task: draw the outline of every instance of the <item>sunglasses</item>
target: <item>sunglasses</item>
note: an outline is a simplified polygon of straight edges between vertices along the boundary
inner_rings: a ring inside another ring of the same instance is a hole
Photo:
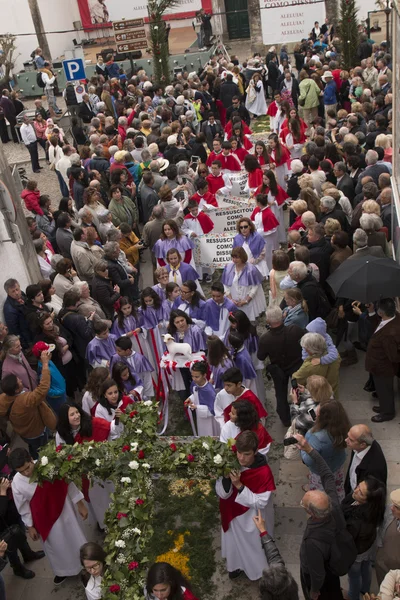
[[[248,229],[249,227],[249,225],[245,225],[247,226],[241,226],[238,228],[243,229]]]

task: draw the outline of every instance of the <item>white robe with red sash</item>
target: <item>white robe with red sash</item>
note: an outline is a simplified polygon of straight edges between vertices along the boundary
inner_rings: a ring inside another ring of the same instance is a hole
[[[76,576],[82,569],[79,558],[80,547],[87,542],[79,523],[77,515],[73,505],[83,499],[83,495],[74,484],[70,482],[61,513],[53,524],[47,522],[51,529],[44,541],[42,536],[43,549],[56,576]],[[13,497],[18,511],[24,523],[28,527],[34,526],[38,532],[42,529],[37,520],[32,517],[31,502],[35,495],[42,493],[37,483],[30,483],[29,478],[17,473],[14,478],[12,484]],[[36,496],[33,502],[41,499]],[[42,519],[48,519],[48,513]]]
[[[274,478],[267,464],[256,468],[241,468],[241,482],[245,486],[241,494],[232,486],[227,493],[223,487],[222,478],[218,479],[216,483],[216,491],[220,499],[220,506],[222,526],[222,543],[221,554],[227,561],[227,568],[229,572],[239,569],[243,570],[249,579],[254,581],[261,578],[263,571],[268,565],[261,543],[259,533],[254,523],[253,518],[260,508],[262,516],[265,520],[268,533],[273,537],[274,525],[274,513],[272,493],[275,489]]]

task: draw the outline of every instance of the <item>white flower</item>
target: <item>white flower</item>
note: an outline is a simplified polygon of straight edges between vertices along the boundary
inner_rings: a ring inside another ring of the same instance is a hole
[[[122,477],[120,481],[122,482],[120,483],[131,483],[131,478],[129,477]]]
[[[136,451],[138,447],[138,443],[136,442],[131,442],[131,447],[133,451]]]
[[[162,63],[162,59],[159,59],[159,63]]]
[[[98,468],[101,464],[101,463],[100,459],[96,459],[95,462],[96,466],[98,466]]]
[[[119,554],[116,559],[116,562],[120,564],[123,564],[127,562],[126,556],[123,554]]]
[[[119,548],[125,548],[126,546],[126,542],[124,540],[120,539],[121,540],[116,540],[115,542],[115,546]]]
[[[158,30],[158,26],[154,26],[153,28],[154,30]]]
[[[146,406],[152,406],[153,403],[152,400],[147,400],[143,402],[143,405]]]
[[[136,535],[141,535],[141,530],[135,527],[135,528],[132,529],[133,533],[138,534]]]
[[[46,466],[49,462],[48,457],[46,456],[42,456],[41,459],[41,466]]]
[[[129,463],[129,468],[133,470],[137,470],[139,468],[139,464],[138,462],[134,460]]]
[[[92,450],[93,448],[94,447],[90,446],[88,447],[88,451]]]
[[[141,434],[142,432],[142,430],[141,429],[137,429],[136,432],[137,434]]]
[[[203,448],[207,450],[209,450],[209,444],[205,442],[203,442],[202,445]]]
[[[142,467],[148,469],[152,468],[151,467],[150,464],[146,463],[142,463]]]
[[[220,454],[218,454],[214,456],[213,460],[214,464],[219,465],[223,462],[223,460]]]

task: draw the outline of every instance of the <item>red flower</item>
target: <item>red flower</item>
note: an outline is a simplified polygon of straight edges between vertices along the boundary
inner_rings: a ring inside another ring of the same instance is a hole
[[[232,452],[236,453],[237,451],[236,445],[233,445],[231,448]]]
[[[56,452],[60,452],[62,450],[63,446],[61,444],[56,447]]]
[[[139,563],[137,561],[133,561],[128,564],[128,569],[131,571],[137,569],[139,567]]]
[[[127,514],[126,513],[118,512],[117,515],[117,519],[119,520],[125,517],[127,517]]]
[[[114,584],[110,586],[109,587],[109,591],[112,593],[118,593],[120,590],[121,589],[119,585],[118,584]]]
[[[177,446],[173,443],[171,444],[169,445],[171,446],[169,446],[172,451],[175,452],[177,450]]]
[[[130,446],[128,445],[124,445],[122,448],[122,452],[126,452],[130,450]]]
[[[129,416],[131,419],[138,414],[138,412],[134,410],[135,411],[131,411],[129,415]]]
[[[187,458],[188,462],[194,462],[195,458],[192,454],[188,454],[186,458]]]
[[[145,458],[145,454],[143,450],[140,450],[138,453],[138,457],[139,459],[143,459]]]
[[[70,461],[72,460],[73,456],[72,455],[68,455],[67,460]]]
[[[138,498],[135,503],[137,505],[142,505],[144,504],[144,500],[139,498]]]

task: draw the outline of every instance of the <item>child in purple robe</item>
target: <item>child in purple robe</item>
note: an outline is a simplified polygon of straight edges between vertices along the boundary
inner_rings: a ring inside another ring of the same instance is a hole
[[[217,393],[224,387],[222,377],[226,370],[234,366],[229,350],[217,335],[212,335],[207,338],[208,353],[207,358],[211,372],[211,381]]]
[[[131,373],[136,379],[140,378],[143,383],[143,397],[150,398],[154,395],[154,387],[152,377],[154,370],[153,366],[147,358],[133,349],[132,340],[126,336],[122,336],[115,341],[116,352],[112,357],[110,363],[111,371],[117,362],[123,362],[128,366]]]
[[[211,383],[207,381],[207,364],[204,362],[195,362],[191,368],[192,383],[191,386],[191,394],[184,403],[192,412],[196,414],[197,432],[193,420],[191,419],[192,426],[194,435],[199,436],[215,436],[219,435],[219,426],[214,417],[214,404],[216,395],[216,391]]]
[[[89,364],[94,368],[102,366],[105,367],[109,367],[110,361],[116,350],[115,344],[116,336],[110,333],[107,322],[100,320],[93,322],[93,328],[95,336],[89,343],[86,350],[86,358]]]
[[[155,270],[154,274],[156,279],[158,283],[151,287],[159,296],[162,301],[166,299],[165,290],[166,286],[169,281],[169,275],[168,270],[164,267],[160,267]]]
[[[234,237],[232,248],[239,247],[243,247],[247,254],[250,263],[257,267],[257,268],[264,277],[268,277],[269,271],[266,260],[266,253],[265,240],[262,235],[257,232],[254,224],[248,217],[243,217],[237,221],[237,230],[238,234]]]
[[[229,327],[229,323],[228,319],[230,312],[236,310],[235,304],[230,300],[224,296],[224,287],[221,282],[216,282],[211,287],[211,298],[206,301],[204,308],[205,333],[207,336],[212,335],[217,335],[220,339],[224,338],[225,334]]]
[[[168,282],[165,291],[166,298],[163,302],[163,306],[165,310],[168,315],[168,323],[169,321],[169,316],[171,312],[175,306],[175,302],[179,300],[180,296],[180,288],[178,284],[174,282]]]
[[[256,318],[266,310],[266,303],[264,291],[261,285],[263,277],[256,267],[248,262],[248,255],[242,247],[237,247],[233,249],[231,255],[233,261],[225,267],[221,278],[221,282],[224,286],[225,294],[233,301],[237,308],[241,308],[247,315],[251,321],[255,321]]]
[[[168,251],[166,259],[168,264],[166,268],[167,268],[169,275],[169,281],[176,283],[181,287],[184,281],[190,280],[194,280],[197,288],[201,294],[203,293],[199,281],[199,275],[192,266],[182,261],[182,257],[177,249],[173,248]]]
[[[185,343],[189,344],[193,353],[205,351],[206,347],[205,338],[199,327],[196,326],[188,315],[182,311],[178,310],[174,310],[171,312],[168,331],[174,338],[176,342]],[[179,369],[186,389],[178,392],[181,398],[184,400],[190,395],[190,387],[192,380],[189,368],[184,367]]]
[[[134,333],[139,333],[140,329],[134,308],[129,297],[120,297],[114,305],[117,313],[117,316],[111,328],[111,333],[118,337],[124,335],[133,336]]]
[[[189,315],[195,324],[203,331],[205,327],[204,314],[204,308],[206,304],[205,300],[198,290],[195,281],[191,280],[187,280],[181,285],[180,292],[180,297],[177,298],[174,303],[174,308],[181,310]]]
[[[177,224],[174,220],[168,220],[164,222],[160,238],[153,247],[153,252],[158,261],[159,266],[165,266],[168,250],[175,248],[181,254],[183,262],[189,264],[192,260],[192,250],[194,246],[193,242],[183,234],[181,233]]]
[[[141,401],[142,397],[141,396],[143,389],[142,383],[139,378],[133,376],[128,366],[125,362],[116,362],[112,368],[112,378],[117,385],[118,389],[121,394],[130,396],[134,402]]]
[[[231,355],[235,367],[241,371],[243,378],[243,384],[255,394],[257,395],[257,389],[256,382],[257,374],[255,370],[249,353],[244,344],[244,338],[237,332],[232,331],[229,336],[228,341],[229,345],[232,349]],[[261,399],[265,397],[265,390],[264,393],[261,397]]]
[[[251,323],[247,315],[241,310],[234,310],[229,316],[230,327],[226,333],[224,341],[230,351],[229,338],[230,333],[237,332],[243,337],[245,346],[250,355],[253,366],[257,374],[256,383],[257,391],[256,395],[262,398],[265,394],[265,388],[263,378],[263,373],[265,366],[263,362],[259,360],[257,356],[258,348],[258,336],[255,325]]]
[[[150,348],[150,353],[148,357],[155,371],[155,380],[160,383],[161,379],[165,379],[160,366],[160,361],[166,349],[165,345],[161,337],[161,330],[163,327],[163,323],[166,319],[166,314],[159,296],[151,287],[146,287],[141,294],[141,306],[138,311],[139,319],[139,324],[143,334]]]

